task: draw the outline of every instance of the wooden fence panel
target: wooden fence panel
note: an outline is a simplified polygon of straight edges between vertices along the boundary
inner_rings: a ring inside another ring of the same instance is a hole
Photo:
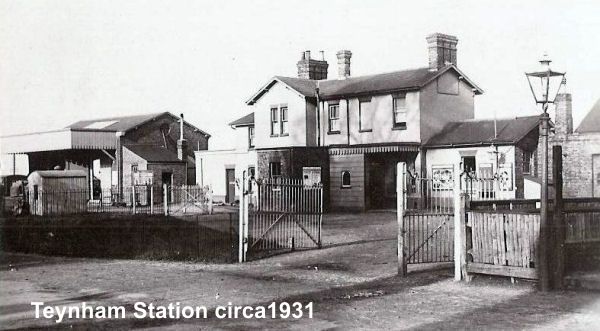
[[[536,279],[535,268],[536,245],[539,237],[540,221],[540,214],[489,212],[470,211],[468,215],[468,225],[471,229],[472,247],[470,251],[473,260],[467,264],[467,271]]]

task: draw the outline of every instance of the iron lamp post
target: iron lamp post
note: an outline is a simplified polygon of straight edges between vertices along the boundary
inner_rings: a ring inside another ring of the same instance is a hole
[[[540,71],[525,73],[532,93],[536,103],[542,105],[542,113],[540,117],[541,161],[541,182],[540,225],[540,235],[538,249],[538,260],[535,267],[538,268],[539,282],[539,289],[547,292],[550,288],[548,256],[549,223],[548,214],[548,135],[550,118],[548,112],[548,105],[554,102],[563,82],[565,73],[553,71],[550,67],[551,61],[545,53],[543,58],[539,61],[542,67]]]

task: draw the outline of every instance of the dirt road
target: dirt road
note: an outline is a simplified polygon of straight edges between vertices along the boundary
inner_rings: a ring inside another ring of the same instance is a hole
[[[144,261],[81,259],[4,254],[0,268],[0,326],[4,329],[38,328],[43,329],[127,329],[131,328],[168,329],[343,329],[561,329],[594,330],[600,323],[600,293],[568,292],[545,294],[536,293],[531,282],[512,283],[508,279],[479,277],[469,284],[452,282],[450,270],[412,272],[407,278],[396,277],[394,213],[371,213],[360,215],[327,215],[324,227],[326,248],[283,255],[244,264],[223,265]],[[60,323],[47,319],[35,319],[31,301],[41,301],[53,305],[77,305],[83,302],[94,305],[123,305],[129,307],[137,301],[165,304],[178,301],[183,305],[203,305],[212,311],[208,319],[136,319],[129,315],[124,319],[100,320],[70,320]],[[212,308],[232,302],[237,305],[266,305],[272,302],[314,302],[314,315],[313,319],[214,319]]]

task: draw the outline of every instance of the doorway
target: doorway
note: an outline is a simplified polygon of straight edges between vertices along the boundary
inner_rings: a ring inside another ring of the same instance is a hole
[[[235,202],[235,169],[225,169],[226,173],[225,175],[226,185],[226,193],[225,202],[231,204]]]

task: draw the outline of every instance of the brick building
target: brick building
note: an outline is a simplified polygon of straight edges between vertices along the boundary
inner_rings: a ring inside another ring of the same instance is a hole
[[[555,129],[549,140],[551,145],[561,145],[563,154],[563,191],[564,197],[600,197],[600,101],[599,99],[583,119],[578,128],[574,130],[572,114],[572,97],[570,93],[562,93],[557,96],[555,119]],[[552,158],[550,149],[550,159]]]

